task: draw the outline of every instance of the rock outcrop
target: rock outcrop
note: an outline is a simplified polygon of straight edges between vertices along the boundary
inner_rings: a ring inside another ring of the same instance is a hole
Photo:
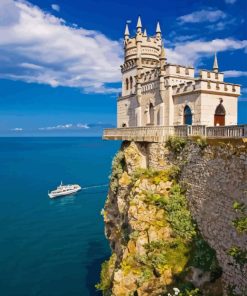
[[[242,225],[242,232],[237,230],[233,222],[237,215],[244,218],[244,204],[246,200],[246,174],[247,158],[245,144],[239,147],[212,143],[208,145],[201,140],[187,142],[181,139],[172,139],[165,144],[125,142],[113,161],[112,172],[109,191],[103,212],[105,224],[105,232],[112,250],[112,257],[102,265],[101,282],[96,286],[106,295],[119,296],[136,295],[141,296],[176,295],[206,295],[210,296],[225,295],[245,295],[247,286],[245,257],[246,245],[246,230]],[[237,261],[232,248],[237,248],[242,261]],[[237,213],[233,208],[234,201],[237,208],[243,209]]]

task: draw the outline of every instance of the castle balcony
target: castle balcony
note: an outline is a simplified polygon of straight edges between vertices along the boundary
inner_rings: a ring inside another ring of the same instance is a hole
[[[119,128],[105,129],[103,135],[103,140],[121,140],[143,142],[165,142],[169,136],[190,137],[196,136],[200,136],[208,138],[232,138],[236,139],[243,138],[247,138],[247,125],[218,126],[213,126],[213,127],[202,125],[183,125],[179,126],[153,126],[141,127]]]

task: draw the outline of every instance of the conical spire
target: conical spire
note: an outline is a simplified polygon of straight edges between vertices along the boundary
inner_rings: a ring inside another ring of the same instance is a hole
[[[159,22],[157,22],[156,31],[156,33],[161,33],[161,30]]]
[[[147,30],[145,28],[143,35],[145,37],[147,37]]]
[[[141,33],[142,26],[141,19],[140,15],[138,18],[137,26],[136,26],[138,34],[140,31]]]
[[[127,22],[126,24],[124,36],[127,37],[131,36],[130,35],[129,30]]]
[[[218,64],[216,51],[215,54],[214,58],[213,71],[217,73],[218,73],[219,69]]]

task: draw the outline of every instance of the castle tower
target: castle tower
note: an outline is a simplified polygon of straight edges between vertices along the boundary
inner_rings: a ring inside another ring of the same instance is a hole
[[[167,63],[166,52],[163,44],[162,37],[161,27],[159,22],[154,26],[153,35],[148,35],[140,16],[137,18],[136,31],[132,36],[127,23],[124,32],[124,61],[121,67],[122,77],[122,92],[118,99],[118,113],[117,117],[118,121],[118,127],[174,126],[185,125],[232,125],[237,123],[237,99],[240,94],[240,86],[236,84],[226,83],[224,80],[224,73],[219,72],[217,56],[215,52],[213,66],[213,70],[200,70],[199,77],[195,77],[194,67],[187,65],[183,65]],[[219,112],[219,106],[224,110],[224,114]]]

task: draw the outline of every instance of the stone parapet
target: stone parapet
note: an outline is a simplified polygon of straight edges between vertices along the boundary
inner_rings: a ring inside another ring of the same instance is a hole
[[[166,141],[169,136],[191,137],[192,136],[200,136],[208,138],[247,138],[247,125],[218,126],[210,127],[203,125],[183,125],[181,126],[177,126],[141,127],[125,128],[121,128],[105,129],[103,135],[103,139],[108,140],[122,140],[144,142],[162,142]]]

